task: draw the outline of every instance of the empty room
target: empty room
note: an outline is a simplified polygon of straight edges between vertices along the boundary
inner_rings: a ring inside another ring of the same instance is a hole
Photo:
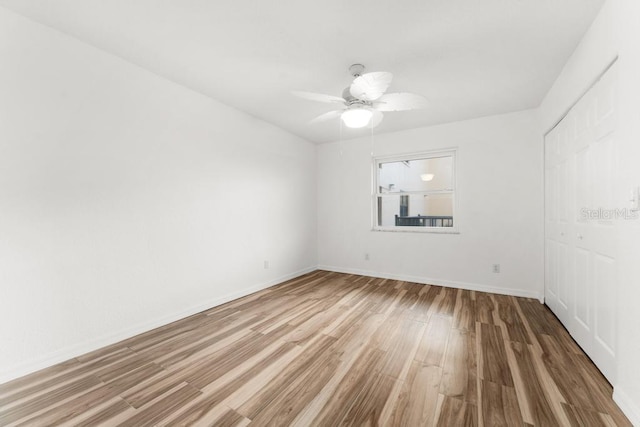
[[[636,0],[372,0],[284,1],[0,0],[0,426],[606,426],[640,426],[640,3]]]

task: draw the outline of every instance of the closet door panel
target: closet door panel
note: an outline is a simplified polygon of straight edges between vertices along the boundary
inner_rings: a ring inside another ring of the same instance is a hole
[[[591,315],[590,310],[591,304],[591,290],[589,266],[590,264],[589,258],[590,256],[589,251],[577,246],[574,256],[575,262],[575,282],[576,286],[575,299],[575,319],[579,327],[584,329],[587,336],[590,334],[591,326]]]
[[[574,302],[570,300],[571,286],[571,277],[572,269],[569,260],[569,252],[568,245],[560,241],[557,245],[557,269],[556,273],[557,277],[557,291],[558,303],[560,304],[562,311],[560,314],[561,320],[567,321],[569,318],[569,307]]]
[[[616,302],[618,292],[616,241],[617,227],[615,191],[617,154],[615,137],[616,115],[616,69],[614,64],[601,78],[576,104],[562,121],[545,138],[545,252],[545,297],[550,307],[610,382],[615,382],[616,333],[617,329]]]
[[[595,337],[602,348],[610,354],[614,354],[615,342],[615,317],[613,316],[615,308],[615,290],[610,285],[615,282],[615,259],[599,254],[595,254],[594,259],[595,298],[598,302],[596,306],[595,315]]]

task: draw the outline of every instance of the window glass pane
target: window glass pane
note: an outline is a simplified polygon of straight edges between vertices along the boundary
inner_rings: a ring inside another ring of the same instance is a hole
[[[395,193],[417,191],[426,191],[449,190],[453,188],[453,158],[449,156],[413,160],[388,162],[379,164],[378,177],[379,193]]]
[[[387,195],[378,197],[378,226],[386,227],[403,226],[428,227],[453,227],[453,194],[449,193],[433,194]]]

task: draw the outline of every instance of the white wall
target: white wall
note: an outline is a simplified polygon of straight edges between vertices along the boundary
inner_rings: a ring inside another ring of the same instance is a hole
[[[176,319],[308,270],[316,265],[316,146],[281,130],[161,78],[106,53],[0,8],[0,271],[0,382]],[[271,262],[268,270],[263,269],[263,260]]]
[[[579,98],[583,94],[584,94],[606,67],[615,59],[617,52],[615,45],[613,31],[613,9],[610,2],[605,2],[598,15],[566,64],[539,107],[543,134],[551,129]]]
[[[318,261],[321,268],[338,271],[358,272],[381,277],[395,277],[418,282],[431,283],[541,298],[543,294],[543,231],[542,140],[535,110],[515,113],[374,136],[373,146],[369,137],[320,145],[318,149]],[[459,226],[459,234],[413,233],[372,231],[371,169],[372,165],[371,152],[378,156],[417,152],[458,147],[457,167],[457,208],[455,220]],[[492,264],[501,264],[501,274],[492,273]],[[365,253],[369,253],[370,261],[365,260]]]
[[[615,4],[616,30],[616,41],[618,49],[619,107],[618,145],[619,149],[619,189],[615,196],[624,205],[628,205],[629,190],[640,185],[640,51],[637,44],[640,39],[640,28],[637,23],[640,16],[640,3],[636,0],[617,0]],[[640,221],[621,221],[618,239],[618,251],[620,264],[619,277],[620,294],[618,299],[620,303],[619,332],[619,371],[618,380],[614,390],[614,397],[635,425],[640,426],[640,371],[637,366],[640,359],[640,311],[637,306],[640,301]]]
[[[614,206],[627,207],[630,189],[640,185],[640,127],[640,52],[638,48],[640,29],[637,24],[640,13],[640,3],[636,0],[609,0],[605,5],[542,103],[540,109],[542,124],[541,131],[546,131],[562,116],[614,58],[618,55],[617,69],[618,75],[618,126],[616,131],[618,154],[618,171],[614,179],[617,184]],[[614,385],[614,399],[633,423],[640,426],[640,371],[637,366],[640,359],[640,311],[637,306],[640,301],[640,288],[637,281],[640,276],[640,220],[620,220],[617,225],[617,248],[619,264],[618,324],[617,381]]]

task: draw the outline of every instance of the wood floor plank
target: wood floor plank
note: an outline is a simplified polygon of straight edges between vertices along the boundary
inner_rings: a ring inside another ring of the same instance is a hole
[[[310,365],[305,370],[303,374],[278,392],[277,396],[273,399],[269,405],[263,406],[255,415],[249,418],[257,425],[289,425],[304,408],[324,386],[334,374],[337,369],[340,360],[334,355],[331,355],[327,358],[317,359]]]
[[[153,426],[164,418],[169,416],[173,412],[198,396],[201,392],[188,384],[184,382],[182,385],[167,393],[160,400],[153,402],[149,406],[140,408],[133,416],[120,425],[123,427]]]
[[[347,373],[330,391],[328,398],[324,400],[322,408],[316,413],[312,423],[302,422],[306,419],[301,419],[299,425],[312,425],[316,426],[329,425],[338,425],[352,406],[355,399],[364,386],[371,373],[379,364],[382,359],[384,352],[374,347],[366,347],[359,356],[360,363],[356,363]]]
[[[477,366],[476,343],[475,332],[468,331],[457,329],[452,329],[450,333],[445,360],[442,378],[439,389],[441,394],[475,404],[477,400]]]
[[[103,383],[95,376],[89,375],[55,389],[44,395],[41,395],[17,406],[4,410],[0,410],[0,420],[4,423],[8,424],[32,415],[36,412],[55,406],[58,401],[65,401],[72,397],[82,393]]]
[[[501,328],[491,324],[477,323],[476,336],[480,344],[481,362],[480,377],[482,379],[507,386],[513,387],[513,381],[506,354],[505,345],[502,335]]]
[[[570,404],[562,403],[562,406],[572,427],[590,426],[591,427],[606,427],[605,421],[599,412],[576,407]]]
[[[399,283],[405,283],[405,286],[398,287],[398,290],[401,296],[397,304],[392,311],[391,315],[401,315],[404,319],[405,315],[405,312],[412,309],[415,305],[419,297],[418,292],[411,290],[411,287],[407,286],[405,281]]]
[[[443,288],[442,286],[431,285],[425,292],[425,301],[428,305],[428,312],[429,316],[436,314],[438,314],[440,305],[445,294],[442,292]]]
[[[275,360],[271,360],[269,366],[262,370],[255,370],[253,376],[245,383],[240,383],[224,401],[227,406],[233,409],[239,408],[246,404],[258,393],[263,390],[280,376],[290,367],[291,367],[306,350],[296,345],[292,350]],[[208,390],[206,398],[211,398],[211,394]]]
[[[181,372],[169,372],[164,370],[136,384],[132,385],[129,389],[123,391],[120,395],[128,404],[137,409],[152,401],[180,384],[185,383],[185,374]]]
[[[476,292],[476,321],[482,323],[493,324],[494,320],[494,312],[496,309],[494,302],[490,294],[480,292]]]
[[[10,394],[5,395],[4,397],[0,398],[0,408],[5,408],[11,406],[17,402],[23,401],[38,395],[43,394],[48,390],[60,385],[69,380],[77,379],[79,377],[77,372],[72,371],[65,374],[59,375],[54,377],[27,387],[24,387]]]
[[[383,358],[380,368],[380,372],[385,375],[390,376],[397,379],[401,378],[401,374],[405,368],[410,364],[416,352],[420,336],[424,334],[425,326],[423,323],[408,319],[404,319],[398,326],[393,334],[394,339],[390,344]]]
[[[13,380],[0,385],[0,396],[3,396],[14,393],[27,387],[33,387],[42,382],[57,377],[61,372],[66,372],[73,368],[82,365],[76,358],[74,358],[47,368]]]
[[[265,352],[266,354],[257,361],[248,361],[249,365],[243,372],[229,372],[229,378],[225,379],[221,377],[222,384],[214,386],[212,384],[203,390],[204,395],[190,405],[176,417],[172,420],[172,424],[190,424],[195,422],[199,422],[207,417],[210,412],[221,405],[240,388],[248,383],[262,372],[268,369],[274,365],[282,358],[291,353],[295,346],[293,343],[275,343],[274,350],[269,349]]]
[[[510,297],[499,295],[494,295],[494,306],[498,308],[493,312],[494,316],[494,323],[503,326],[504,338],[513,341],[522,342],[528,344],[532,344],[531,339],[517,310]]]
[[[440,288],[436,286],[426,285],[418,292],[418,298],[411,309],[406,313],[414,320],[426,322],[435,310],[433,307],[440,295]]]
[[[416,353],[415,359],[421,363],[428,366],[443,366],[450,331],[452,322],[450,318],[441,316],[432,316],[428,322],[422,337]]]
[[[478,413],[476,405],[462,401],[462,400],[447,396],[444,396],[442,402],[442,407],[440,410],[439,417],[435,426],[442,427],[458,426],[473,427],[478,426]]]
[[[480,391],[479,400],[481,401],[480,410],[480,414],[484,425],[489,426],[501,426],[510,427],[523,426],[523,422],[515,389],[510,387],[494,383],[484,380],[480,380]]]
[[[518,303],[532,330],[536,334],[544,334],[553,336],[555,332],[554,324],[556,320],[554,316],[550,314],[547,314],[545,308],[540,304],[537,301],[524,298],[518,300]]]
[[[395,402],[391,416],[386,425],[395,426],[420,426],[433,424],[436,410],[436,405],[438,398],[438,392],[442,375],[442,368],[438,366],[426,366],[419,362],[414,360],[412,363],[407,376],[404,380],[400,394]]]
[[[131,357],[136,356],[134,352],[127,348],[120,348],[120,349],[96,360],[92,360],[86,363],[82,363],[66,365],[69,368],[65,371],[58,370],[58,364],[54,368],[56,373],[46,380],[43,372],[34,378],[33,384],[23,384],[23,387],[9,392],[0,400],[0,408],[8,407],[17,402],[23,403],[36,397],[47,393],[70,381],[75,380],[93,373],[100,369],[107,369],[113,365]]]
[[[279,304],[262,311],[261,309],[260,314],[266,319],[250,328],[256,332],[267,333],[285,324],[292,324],[301,323],[317,313],[312,309],[320,304],[318,300],[313,299],[304,301],[290,301],[285,304]],[[293,319],[303,317],[304,319],[294,323]]]
[[[35,424],[46,425],[57,425],[76,417],[105,401],[117,397],[117,389],[105,385],[82,394],[66,403],[63,407],[55,406],[48,410],[34,417],[29,418],[25,421],[18,424],[26,426]]]
[[[598,401],[598,407],[602,408],[606,408],[604,412],[614,421],[615,425],[625,427],[632,427],[630,422],[611,398],[613,389],[606,379],[584,353],[571,356],[576,363],[571,369],[576,369],[576,373],[580,375],[585,382],[589,390],[591,390],[591,397]]]
[[[339,306],[334,309],[322,311],[316,314],[297,326],[294,331],[288,334],[284,339],[290,342],[303,345],[314,337],[318,331],[323,329],[330,325],[334,320],[334,319],[347,311],[347,307],[341,307]]]
[[[514,383],[514,387],[518,401],[519,406],[521,413],[521,417],[525,425],[533,425],[534,419],[531,409],[529,405],[528,392],[530,385],[526,383],[520,370],[518,361],[511,342],[505,343],[505,345],[508,362]]]
[[[255,333],[250,327],[261,317],[255,316],[250,316],[247,320],[230,328],[223,328],[216,333],[205,335],[202,339],[183,349],[179,349],[174,351],[169,350],[165,353],[158,356],[156,362],[167,368],[173,368],[191,364],[194,360],[198,360],[205,354],[209,354],[213,351],[217,351],[235,342],[248,335]]]
[[[593,408],[598,412],[605,412],[608,408],[601,406],[599,400],[593,398],[594,392],[584,381],[581,375],[574,375],[572,368],[576,364],[576,360],[563,351],[561,347],[553,337],[545,335],[539,335],[538,340],[543,349],[544,355],[543,360],[547,369],[567,403],[580,408],[587,409]]]
[[[220,360],[220,354],[228,354],[230,348],[226,345],[221,345],[221,343],[232,342],[236,343],[240,346],[244,346],[261,336],[260,334],[249,330],[248,333],[243,334],[242,338],[234,339],[234,335],[228,336],[201,349],[199,352],[193,353],[193,349],[189,352],[193,355],[191,362],[180,369],[175,369],[175,365],[170,370],[165,370],[133,386],[129,389],[120,394],[128,403],[137,408],[151,401],[177,385],[195,376],[209,374],[208,366],[215,365],[216,360]]]
[[[472,299],[471,291],[459,289],[457,293],[453,317],[454,320],[453,327],[457,329],[461,329],[469,331],[475,331],[476,309],[476,303],[475,299]]]
[[[233,348],[211,357],[204,371],[198,370],[191,373],[185,379],[196,388],[202,389],[222,376],[227,372],[242,364],[245,360],[254,356],[271,343],[275,342],[294,329],[292,325],[283,325],[269,334],[263,335],[261,334],[254,339],[246,341],[243,345],[235,346]]]
[[[215,425],[217,427],[230,427],[245,426],[252,422],[248,419],[229,408],[225,413],[223,413],[220,417],[213,421],[211,425]]]
[[[152,360],[136,355],[135,355],[128,358],[96,371],[93,374],[105,382],[109,381],[129,373],[149,364]]]
[[[547,307],[535,300],[393,280],[324,271],[315,271],[24,377],[0,386],[0,425],[63,426],[123,425],[140,426],[280,425],[309,426],[360,425],[411,426],[417,425],[466,426],[631,426],[612,399],[612,388]]]
[[[331,345],[330,350],[341,359],[341,363],[334,377],[312,402],[300,417],[298,421],[307,420],[303,425],[308,424],[315,418],[322,408],[326,406],[332,394],[339,390],[345,377],[349,374],[359,374],[359,366],[364,366],[370,373],[379,370],[378,366],[384,352],[378,349],[371,338],[374,334],[386,320],[387,316],[380,313],[368,312],[363,314],[357,322],[353,323],[351,327]],[[369,363],[364,363],[365,355],[374,350],[378,357],[374,360]]]
[[[343,315],[338,317],[321,332],[323,333],[338,338],[345,335],[351,329],[361,321],[363,316],[367,316],[374,312],[370,309],[375,305],[372,301],[364,300],[363,301],[348,309]]]
[[[381,374],[375,374],[368,377],[362,389],[341,422],[342,424],[353,425],[380,425],[380,417],[394,387],[400,380]]]
[[[114,398],[101,407],[96,411],[92,412],[88,411],[88,417],[77,417],[73,418],[67,422],[61,424],[62,426],[89,427],[101,425],[104,425],[111,421],[116,417],[128,411],[132,414],[134,413],[134,409],[121,398]]]
[[[444,316],[453,316],[457,297],[457,289],[443,287],[441,291],[442,295],[438,307],[437,314]]]
[[[276,398],[278,394],[297,379],[303,376],[306,371],[309,367],[314,365],[336,340],[335,338],[328,336],[324,336],[314,342],[310,343],[301,356],[297,358],[288,370],[275,378],[265,387],[239,408],[233,408],[246,417],[253,420],[256,415],[272,401]]]
[[[236,331],[249,324],[254,324],[249,320],[255,320],[255,316],[248,319],[245,313],[238,311],[222,319],[217,321],[209,319],[200,323],[197,327],[176,335],[163,341],[157,342],[150,345],[146,345],[142,348],[136,348],[135,351],[138,355],[153,359],[163,356],[169,353],[178,352],[190,346],[198,343],[202,340],[203,334],[212,335],[217,335],[228,334],[232,331]]]
[[[517,361],[520,374],[525,385],[524,392],[526,396],[527,405],[530,409],[534,425],[560,425],[560,422],[554,413],[551,402],[552,396],[545,390],[544,383],[538,376],[533,359],[535,357],[529,346],[519,343],[512,342],[511,345]]]

